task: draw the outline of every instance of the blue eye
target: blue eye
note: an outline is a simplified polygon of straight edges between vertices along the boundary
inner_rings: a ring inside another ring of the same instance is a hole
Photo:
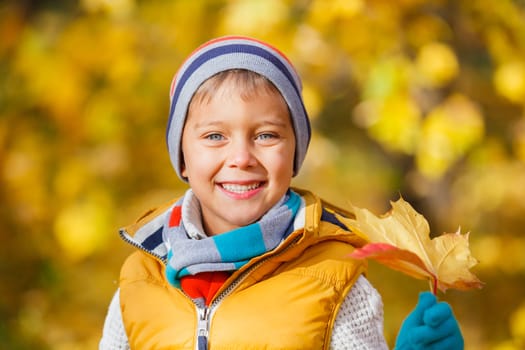
[[[262,133],[263,134],[259,134],[257,137],[262,140],[268,140],[273,139],[277,137],[275,134],[269,133]]]
[[[211,133],[213,134],[206,135],[206,139],[213,141],[219,141],[224,139],[223,135],[222,135],[218,133]]]

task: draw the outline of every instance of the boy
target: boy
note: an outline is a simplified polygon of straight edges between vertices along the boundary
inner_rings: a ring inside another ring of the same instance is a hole
[[[267,44],[250,38],[230,36],[213,40],[199,47],[183,64],[172,83],[170,117],[167,130],[167,142],[171,161],[180,178],[189,183],[190,188],[183,197],[147,213],[136,223],[120,231],[123,239],[139,249],[125,261],[121,272],[120,286],[111,303],[100,344],[102,349],[387,349],[382,332],[383,319],[381,298],[364,276],[366,265],[347,256],[356,247],[365,243],[335,219],[333,211],[351,215],[324,202],[309,192],[290,188],[291,180],[301,168],[310,139],[310,124],[302,101],[300,80],[292,65],[282,53]],[[397,349],[461,349],[464,342],[448,303],[440,303],[430,294],[423,292],[416,308],[404,321],[396,343]]]

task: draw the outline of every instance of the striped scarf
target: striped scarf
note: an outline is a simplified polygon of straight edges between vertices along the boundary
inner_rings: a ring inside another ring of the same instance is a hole
[[[174,206],[163,231],[163,239],[168,249],[168,260],[166,270],[166,276],[169,283],[177,288],[181,288],[181,279],[186,276],[192,276],[205,272],[234,271],[246,264],[252,258],[274,249],[288,234],[292,232],[294,219],[301,205],[302,200],[299,195],[290,190],[281,200],[256,222],[215,236],[207,237],[203,232],[200,214],[200,205],[190,189]]]

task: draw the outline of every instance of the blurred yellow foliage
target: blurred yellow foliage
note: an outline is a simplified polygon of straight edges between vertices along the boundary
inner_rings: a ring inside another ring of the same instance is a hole
[[[111,227],[111,219],[114,215],[110,198],[107,198],[107,194],[103,192],[95,192],[92,190],[85,199],[70,204],[58,212],[55,220],[54,229],[55,236],[60,246],[67,257],[73,261],[78,261],[91,255],[98,249],[103,248],[108,238],[107,233],[113,231],[113,227]]]
[[[513,137],[514,141],[513,144],[515,153],[518,159],[525,162],[525,114],[515,125],[513,129]]]
[[[383,143],[393,150],[400,151],[410,154],[414,153],[417,143],[421,120],[421,113],[418,107],[408,96],[402,95],[393,95],[380,102],[380,104],[369,113],[377,118],[369,126],[369,131],[372,137]]]
[[[522,304],[518,309],[513,312],[510,319],[510,326],[511,334],[513,337],[515,344],[524,347],[525,345],[525,304]]]
[[[421,77],[432,86],[440,87],[448,83],[457,76],[459,69],[459,65],[454,52],[448,45],[441,43],[433,42],[424,45],[419,51],[416,61],[417,70]]]
[[[222,17],[221,30],[227,33],[244,33],[248,35],[258,34],[264,36],[270,33],[274,33],[273,29],[277,27],[285,21],[288,9],[282,0],[248,0],[246,1],[231,1],[224,10],[224,16]]]
[[[328,26],[336,20],[343,19],[350,19],[359,14],[365,7],[364,0],[314,0],[310,6],[310,20],[317,26]]]
[[[135,4],[135,0],[81,0],[81,4],[82,8],[91,13],[101,12],[106,12],[114,16],[123,16],[130,13],[133,9]]]
[[[511,336],[512,338],[500,343],[493,348],[495,350],[522,350],[525,346],[525,304],[521,304],[517,309],[513,311],[509,321],[509,325]]]
[[[18,51],[14,66],[16,72],[22,75],[27,83],[23,86],[27,89],[30,100],[50,110],[49,116],[65,123],[74,115],[79,113],[81,104],[86,96],[86,82],[84,78],[72,64],[70,60],[61,55],[56,55],[49,47],[50,43],[46,42],[48,40],[43,33],[28,29],[25,37],[22,41]]]
[[[410,45],[416,48],[426,47],[426,49],[421,49],[419,55],[423,54],[423,50],[427,50],[428,55],[428,48],[432,49],[431,45],[435,45],[438,40],[449,40],[452,36],[451,29],[448,23],[441,17],[436,14],[429,12],[421,12],[411,21],[407,23],[407,40]]]
[[[430,177],[440,177],[461,157],[471,148],[481,141],[484,131],[484,124],[483,117],[475,104],[466,97],[458,94],[450,97],[441,104],[431,111],[423,122],[418,151],[416,157],[418,167],[422,172]]]
[[[308,84],[303,84],[303,98],[305,106],[308,112],[308,115],[311,120],[315,120],[319,115],[323,108],[323,100],[321,96],[319,91],[315,87]]]
[[[443,296],[451,302],[465,332],[466,349],[523,349],[525,286],[524,240],[525,214],[525,6],[522,1],[384,0],[261,0],[187,1],[85,0],[77,1],[52,1],[0,2],[0,212],[1,224],[0,349],[91,349],[96,347],[107,306],[117,284],[119,267],[130,249],[118,239],[117,228],[126,225],[146,209],[180,195],[187,187],[176,178],[165,149],[164,131],[169,107],[168,92],[172,78],[185,56],[206,39],[225,34],[252,35],[272,43],[291,58],[303,79],[305,103],[312,118],[313,137],[305,163],[293,185],[311,188],[331,202],[347,207],[349,202],[382,213],[390,201],[400,194],[428,218],[433,232],[456,230],[470,231],[473,254],[480,259],[479,276],[487,285],[481,292]],[[419,285],[400,283],[400,277],[372,267],[369,277],[384,297],[386,336],[392,346],[400,323],[413,305]]]
[[[517,61],[503,64],[495,71],[494,78],[494,84],[497,92],[511,101],[519,104],[523,104],[525,100],[525,61]]]
[[[11,214],[26,225],[32,222],[41,222],[51,214],[50,208],[48,202],[49,194],[45,185],[46,171],[45,166],[49,151],[40,147],[43,142],[42,137],[27,129],[21,129],[24,133],[19,135],[19,138],[11,146],[4,156],[3,163],[2,186],[9,195],[7,199],[4,203],[8,203],[12,210]]]

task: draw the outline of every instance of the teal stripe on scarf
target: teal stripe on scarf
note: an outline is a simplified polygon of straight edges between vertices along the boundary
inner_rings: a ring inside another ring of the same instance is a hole
[[[222,261],[233,261],[244,260],[263,253],[266,252],[266,248],[264,238],[259,225],[256,223],[247,226],[232,230],[232,231],[214,236],[213,239],[220,254]]]

